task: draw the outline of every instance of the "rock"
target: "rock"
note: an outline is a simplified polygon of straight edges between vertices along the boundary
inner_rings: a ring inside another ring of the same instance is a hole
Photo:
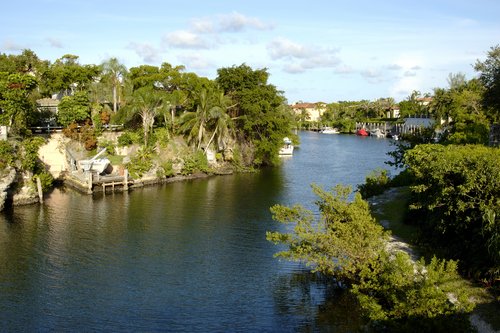
[[[7,191],[16,178],[16,170],[13,168],[9,168],[5,170],[6,176],[1,177],[0,184],[0,211],[2,211],[4,207],[6,199],[7,199]]]

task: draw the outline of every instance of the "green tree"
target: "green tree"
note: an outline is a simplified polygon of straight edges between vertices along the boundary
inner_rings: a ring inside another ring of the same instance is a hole
[[[17,73],[9,74],[4,72],[0,74],[0,124],[4,125],[11,126],[13,132],[21,132],[28,127],[30,118],[32,117],[35,109],[34,101],[31,97],[32,92],[37,86],[37,82],[35,78],[28,74],[23,74]]]
[[[144,145],[147,146],[149,137],[154,125],[155,119],[161,108],[163,102],[161,97],[159,93],[153,89],[147,87],[143,87],[134,91],[131,102],[129,106],[132,116],[139,115],[142,121],[142,124],[144,136]]]
[[[285,259],[304,262],[315,271],[334,277],[343,283],[350,285],[360,282],[360,272],[367,270],[376,264],[385,247],[385,241],[388,235],[370,214],[368,203],[362,199],[360,195],[356,193],[352,202],[347,201],[351,191],[350,187],[337,186],[331,193],[316,185],[312,185],[313,191],[319,198],[316,203],[319,208],[321,215],[321,219],[315,219],[315,215],[311,212],[298,205],[291,207],[276,205],[271,208],[273,218],[282,223],[291,223],[295,225],[292,233],[267,232],[267,239],[277,244],[282,243],[286,245],[288,249],[278,253],[277,256]]]
[[[80,65],[78,61],[78,56],[69,54],[68,53],[54,62],[44,74],[43,78],[46,85],[47,94],[60,93],[66,96],[74,93],[78,91],[86,91],[89,87],[100,75],[100,68],[96,65]]]
[[[452,76],[450,83],[451,88],[447,90],[441,88],[435,89],[433,99],[429,106],[431,112],[437,121],[437,127],[442,126],[438,121],[443,120],[443,124],[447,132],[443,140],[449,143],[463,144],[472,143],[480,143],[484,144],[488,142],[489,130],[489,121],[482,105],[482,101],[484,89],[479,80],[475,79],[468,81],[463,81],[461,75],[457,78]]]
[[[191,112],[186,112],[183,116],[181,122],[181,131],[188,134],[188,142],[195,142],[197,151],[201,149],[204,142],[207,137],[208,132],[207,128],[210,117],[210,113],[216,106],[212,103],[213,91],[205,89],[202,89],[196,97],[196,110]]]
[[[106,61],[101,64],[103,76],[103,80],[111,85],[112,92],[113,108],[113,113],[116,113],[118,109],[119,100],[122,83],[126,78],[127,73],[127,69],[124,65],[119,62],[117,58],[112,57]]]
[[[235,119],[235,125],[242,139],[252,144],[254,148],[254,155],[252,159],[256,166],[278,164],[278,152],[282,144],[284,137],[294,137],[291,132],[294,116],[287,105],[285,99],[280,91],[267,82],[269,75],[266,69],[254,70],[243,63],[242,65],[219,69],[216,82],[223,90],[225,95],[230,97],[236,106],[230,109],[229,114],[231,118]]]
[[[288,207],[277,205],[272,207],[273,218],[280,222],[293,225],[293,229],[287,228],[288,232],[267,232],[266,238],[276,244],[284,244],[286,249],[277,253],[277,257],[305,263],[315,271],[332,278],[339,283],[350,288],[363,309],[373,328],[383,330],[401,330],[408,322],[424,331],[431,331],[439,327],[443,329],[455,327],[458,318],[465,331],[470,328],[465,313],[472,309],[467,294],[454,286],[459,277],[456,270],[456,262],[433,259],[427,266],[423,260],[413,263],[407,253],[393,252],[386,250],[388,235],[371,215],[368,203],[357,193],[352,201],[348,200],[350,189],[339,185],[332,192],[328,192],[313,184],[313,190],[319,199],[316,203],[319,209],[320,217],[299,205]],[[440,316],[449,316],[449,320],[444,323],[440,322]],[[450,303],[450,293],[457,299]]]
[[[485,88],[484,98],[483,102],[486,109],[488,117],[491,122],[500,122],[500,46],[498,45],[493,48],[492,46],[488,52],[486,60],[482,61],[477,60],[474,67],[476,71],[480,72],[480,76],[479,78]]]
[[[413,216],[412,220],[420,226],[424,232],[423,241],[429,242],[454,259],[459,259],[470,272],[494,281],[500,277],[500,193],[500,156],[497,149],[476,145],[457,146],[453,145],[445,146],[433,144],[417,146],[405,153],[405,160],[415,179],[415,185],[411,187]]]
[[[223,150],[225,149],[227,139],[232,137],[234,129],[233,121],[227,112],[231,107],[235,107],[229,105],[231,101],[228,97],[223,94],[223,92],[218,92],[215,106],[210,110],[209,119],[210,124],[213,129],[213,133],[207,145],[209,147],[212,141],[216,138],[216,151]]]
[[[89,98],[87,92],[77,92],[72,96],[67,96],[63,97],[58,107],[58,120],[60,124],[66,127],[72,123],[82,123],[86,120],[91,117],[90,108],[90,103]]]

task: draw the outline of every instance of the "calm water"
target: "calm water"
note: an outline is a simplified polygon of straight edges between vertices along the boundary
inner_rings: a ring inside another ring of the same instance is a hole
[[[91,197],[68,190],[55,190],[43,204],[18,208],[0,214],[0,331],[149,331],[198,332],[283,332],[339,329],[348,318],[349,310],[324,323],[320,309],[325,308],[325,283],[304,280],[304,268],[299,265],[278,260],[272,257],[279,248],[265,240],[265,231],[283,228],[271,219],[269,207],[276,203],[287,204],[300,203],[312,209],[315,198],[309,189],[312,182],[328,188],[338,183],[355,185],[363,182],[370,170],[379,167],[385,168],[386,152],[393,148],[388,140],[301,132],[301,147],[279,167],[252,174],[232,175],[141,189],[128,193]]]

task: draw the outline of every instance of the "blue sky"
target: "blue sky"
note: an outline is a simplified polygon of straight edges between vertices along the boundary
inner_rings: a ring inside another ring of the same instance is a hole
[[[23,49],[30,48],[41,58],[53,61],[68,53],[78,55],[82,64],[98,64],[111,57],[116,57],[129,68],[143,64],[159,65],[165,61],[173,65],[184,65],[186,70],[212,79],[216,77],[217,69],[245,63],[253,68],[267,68],[270,75],[269,81],[283,91],[290,103],[301,100],[306,102],[375,99],[383,97],[392,97],[399,101],[408,97],[413,90],[430,93],[437,87],[447,87],[447,78],[450,73],[463,72],[469,80],[476,75],[472,67],[477,59],[484,60],[488,49],[500,43],[500,0],[375,1],[346,1],[324,0],[311,1],[251,0],[176,1],[84,0],[40,0],[26,1],[18,0],[2,2],[2,23],[0,29],[0,53],[17,54]]]

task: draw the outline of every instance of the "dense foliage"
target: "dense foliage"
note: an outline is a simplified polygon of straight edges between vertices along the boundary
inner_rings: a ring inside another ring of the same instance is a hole
[[[216,82],[234,102],[235,106],[230,110],[229,114],[234,120],[241,136],[240,138],[252,143],[255,148],[254,161],[256,165],[271,165],[277,163],[278,151],[285,137],[292,137],[291,128],[293,118],[291,113],[285,105],[285,99],[280,91],[267,82],[269,75],[265,69],[255,70],[244,64],[242,65],[219,69]]]
[[[457,146],[453,145],[445,146],[435,145],[420,145],[406,153],[405,158],[410,170],[414,177],[415,184],[412,188],[412,207],[415,211],[413,221],[423,228],[426,240],[441,248],[450,257],[463,260],[471,272],[480,274],[492,281],[500,277],[500,157],[498,149],[481,146]]]
[[[288,207],[277,205],[271,208],[274,218],[280,222],[294,224],[290,232],[267,232],[267,239],[277,244],[286,244],[287,249],[278,253],[277,257],[303,262],[316,271],[335,279],[341,285],[351,287],[372,328],[383,331],[404,329],[408,323],[412,323],[412,327],[427,331],[457,328],[465,332],[469,327],[464,313],[471,310],[467,295],[461,290],[456,289],[455,282],[459,277],[456,271],[456,263],[452,261],[442,261],[435,258],[427,265],[423,260],[412,262],[407,253],[393,253],[387,249],[388,235],[370,214],[368,203],[357,193],[352,201],[348,200],[350,189],[338,185],[333,192],[328,192],[315,185],[312,189],[319,198],[317,205],[321,215],[317,219],[315,214],[299,205]],[[449,301],[452,294],[454,301]]]

